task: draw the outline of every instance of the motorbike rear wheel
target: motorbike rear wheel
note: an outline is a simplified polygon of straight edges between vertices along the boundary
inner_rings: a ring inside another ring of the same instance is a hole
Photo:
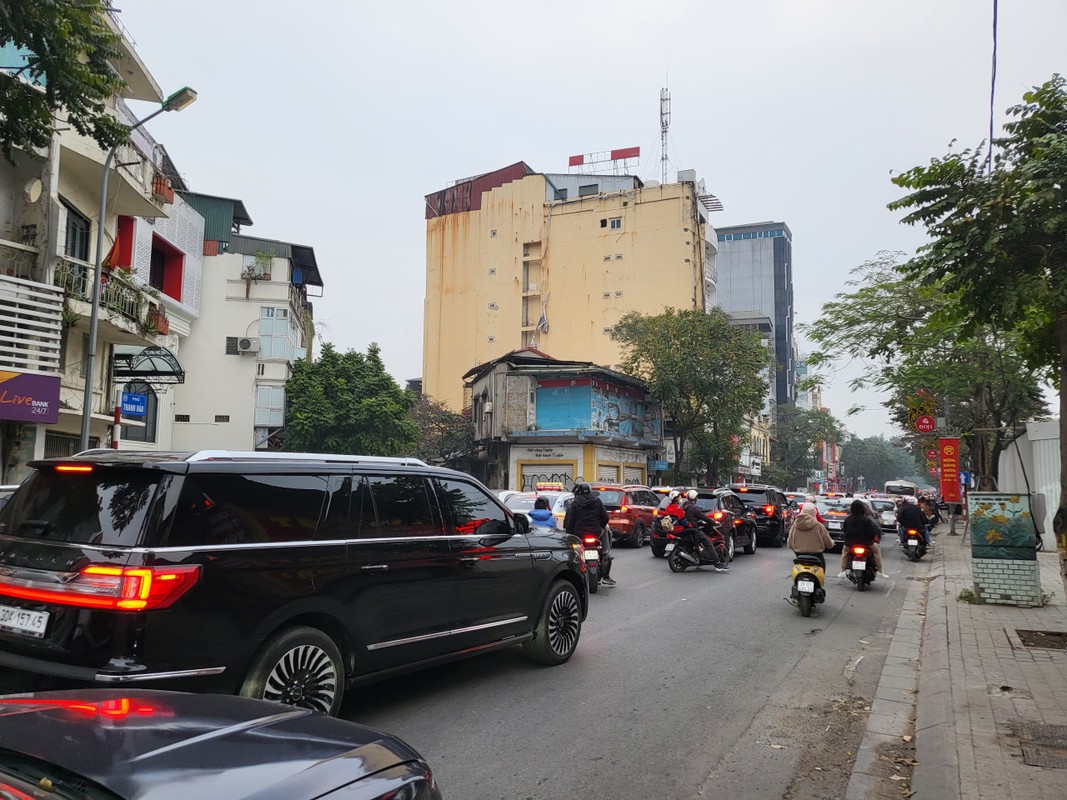
[[[798,600],[798,606],[803,617],[810,617],[813,605],[812,596],[807,594],[800,594]]]
[[[599,585],[599,567],[597,566],[590,567],[592,568],[587,567],[587,580],[589,593],[593,594],[597,593]]]
[[[865,570],[858,577],[856,582],[858,590],[862,592],[866,590],[868,585],[868,576]]]
[[[678,573],[683,572],[687,569],[690,564],[681,554],[681,548],[677,545],[667,556],[668,565],[672,572]]]

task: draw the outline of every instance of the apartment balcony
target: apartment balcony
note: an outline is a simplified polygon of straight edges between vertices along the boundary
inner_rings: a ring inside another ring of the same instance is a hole
[[[119,344],[143,344],[169,332],[169,320],[163,307],[146,289],[132,283],[117,270],[112,270],[102,288],[98,321],[100,337]],[[90,277],[95,271],[93,265],[65,256],[56,265],[53,276],[53,284],[63,290],[68,302],[68,324],[76,324],[79,317],[89,319],[91,315]]]
[[[0,368],[55,374],[60,371],[60,357],[63,311],[63,289],[10,275],[0,275]]]

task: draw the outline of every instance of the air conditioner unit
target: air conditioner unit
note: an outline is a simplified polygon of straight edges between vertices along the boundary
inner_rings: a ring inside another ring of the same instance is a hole
[[[258,353],[260,350],[260,338],[251,338],[243,337],[238,339],[237,348],[239,353]]]

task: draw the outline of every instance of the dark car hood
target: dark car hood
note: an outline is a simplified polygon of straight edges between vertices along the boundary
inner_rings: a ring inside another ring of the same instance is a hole
[[[0,746],[63,766],[131,800],[274,798],[310,797],[402,762],[419,760],[419,755],[402,741],[372,729],[303,709],[239,697],[150,691],[79,690],[0,697]]]

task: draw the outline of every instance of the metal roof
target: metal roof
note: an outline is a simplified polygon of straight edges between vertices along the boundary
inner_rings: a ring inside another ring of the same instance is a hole
[[[214,196],[193,192],[182,192],[183,199],[204,217],[205,221],[204,239],[210,241],[230,242],[233,235],[239,231],[242,225],[251,226],[253,223],[242,201],[238,199]]]

